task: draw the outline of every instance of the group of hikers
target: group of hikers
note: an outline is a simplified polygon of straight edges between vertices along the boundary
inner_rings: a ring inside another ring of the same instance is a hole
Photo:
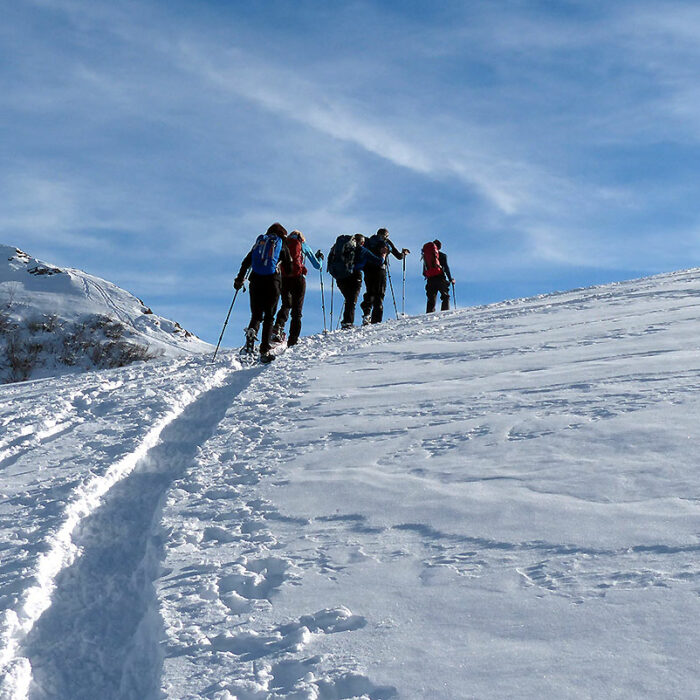
[[[321,249],[314,253],[299,230],[288,233],[280,223],[274,223],[257,240],[242,262],[233,285],[237,293],[249,278],[251,320],[245,331],[246,339],[245,351],[253,353],[262,323],[259,351],[262,362],[269,362],[274,358],[270,351],[273,345],[285,340],[284,328],[291,315],[287,346],[294,346],[299,338],[306,287],[307,261],[319,271],[324,257]],[[346,329],[354,326],[356,309],[364,277],[365,293],[360,305],[363,325],[382,322],[383,306],[387,285],[388,255],[403,261],[410,252],[407,248],[398,249],[390,239],[387,228],[381,228],[373,236],[366,238],[361,234],[338,236],[327,257],[327,269],[345,300],[340,328]],[[426,279],[427,312],[435,311],[437,296],[441,296],[441,310],[450,309],[450,286],[455,284],[439,239],[425,244],[422,249],[423,273]],[[276,310],[281,297],[281,308]]]

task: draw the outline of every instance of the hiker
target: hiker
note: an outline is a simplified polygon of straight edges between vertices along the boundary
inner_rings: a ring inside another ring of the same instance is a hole
[[[271,342],[282,342],[284,338],[284,328],[291,311],[291,321],[287,346],[291,347],[297,343],[301,330],[302,310],[305,298],[307,269],[303,262],[305,257],[316,270],[321,268],[319,260],[323,260],[323,253],[319,250],[315,255],[307,244],[301,231],[295,230],[288,235],[285,242],[291,258],[291,266],[289,270],[282,270],[281,289],[281,307],[277,315],[273,329]]]
[[[265,234],[258,237],[252,249],[243,260],[238,274],[234,282],[234,289],[238,290],[243,286],[246,273],[252,267],[249,279],[250,283],[250,295],[251,317],[249,325],[246,331],[246,352],[253,352],[258,330],[262,321],[262,333],[259,351],[261,361],[268,362],[275,358],[270,354],[270,339],[276,310],[281,291],[281,269],[289,270],[291,266],[291,258],[284,239],[287,235],[286,229],[278,222],[270,226]]]
[[[450,284],[454,285],[455,281],[452,277],[448,264],[446,254],[441,252],[441,242],[437,239],[425,244],[422,249],[423,269],[423,274],[426,279],[426,286],[427,302],[426,313],[431,313],[435,311],[437,297],[439,292],[441,299],[441,311],[450,310]]]
[[[334,278],[339,289],[344,298],[344,310],[340,328],[346,329],[353,327],[354,323],[356,306],[362,286],[362,271],[370,261],[376,265],[382,265],[383,258],[373,253],[365,247],[365,237],[361,234],[356,234],[352,236],[346,235],[339,236],[328,255],[327,270]],[[388,252],[388,247],[384,247],[382,252]]]
[[[411,252],[404,247],[400,252],[389,238],[389,234],[387,228],[380,228],[375,235],[369,238],[366,244],[367,249],[382,259],[379,264],[369,259],[364,269],[364,276],[366,291],[361,306],[363,314],[363,325],[381,322],[383,317],[383,302],[386,291],[387,279],[387,273],[386,266],[389,252],[400,261]]]

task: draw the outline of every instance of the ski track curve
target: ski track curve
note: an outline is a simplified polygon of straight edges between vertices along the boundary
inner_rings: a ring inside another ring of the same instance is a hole
[[[112,310],[118,320],[131,325],[131,323],[127,316],[122,312],[110,297],[96,281],[87,277],[82,277],[86,294],[88,298],[91,298],[90,290],[90,286],[96,290],[99,296],[108,308]]]
[[[24,593],[20,606],[13,610],[6,610],[0,624],[0,670],[0,698],[17,700],[28,696],[32,679],[30,662],[23,654],[23,647],[37,622],[51,605],[58,576],[74,564],[81,554],[79,546],[74,540],[74,536],[108,496],[111,489],[131,473],[148,458],[149,453],[158,445],[164,431],[183,414],[190,405],[200,400],[207,393],[238,379],[238,371],[219,365],[218,369],[202,376],[202,386],[197,390],[184,390],[174,402],[170,412],[156,422],[144,436],[137,448],[117,461],[102,474],[94,476],[79,484],[62,516],[62,524],[43,545],[43,554],[39,557],[34,574],[34,584]],[[233,372],[236,379],[229,379]]]

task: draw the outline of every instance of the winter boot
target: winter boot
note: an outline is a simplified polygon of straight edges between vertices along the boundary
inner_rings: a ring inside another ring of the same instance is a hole
[[[364,315],[362,319],[362,325],[365,326],[370,325],[372,321],[371,320],[371,315],[367,314],[369,315]]]
[[[343,330],[352,328],[354,324],[349,322],[342,322],[341,325],[341,329],[343,329]]]
[[[272,343],[279,343],[283,342],[286,337],[282,326],[274,325],[272,330],[271,339],[270,339]]]
[[[267,353],[261,353],[260,356],[260,362],[264,364],[267,364],[271,362],[275,359],[275,356],[268,351]]]
[[[257,340],[257,335],[255,329],[251,328],[247,328],[245,331],[245,336],[246,338],[244,350],[247,353],[253,353],[255,350],[255,343]]]

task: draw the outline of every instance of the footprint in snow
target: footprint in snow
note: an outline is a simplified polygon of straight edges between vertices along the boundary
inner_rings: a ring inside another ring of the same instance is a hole
[[[310,615],[302,616],[299,620],[278,626],[268,633],[260,634],[254,631],[248,631],[233,635],[225,633],[210,639],[211,650],[232,653],[238,656],[244,661],[251,661],[285,652],[299,652],[310,643],[313,634],[332,634],[357,630],[366,626],[367,622],[363,616],[353,614],[348,608],[343,606],[333,609],[325,609]]]

